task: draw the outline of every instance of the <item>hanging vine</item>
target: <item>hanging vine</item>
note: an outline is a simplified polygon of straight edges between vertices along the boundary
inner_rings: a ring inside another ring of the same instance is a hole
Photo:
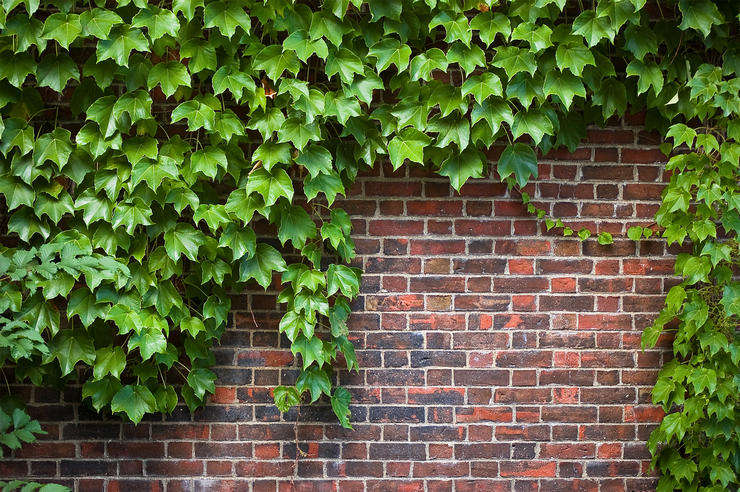
[[[740,48],[737,44],[740,8],[736,1],[686,0],[648,3],[644,0],[601,0],[589,4],[559,0],[470,1],[466,0],[328,0],[324,2],[177,0],[150,4],[145,1],[3,0],[0,10],[0,191],[8,211],[7,231],[13,239],[0,252],[0,361],[17,381],[57,385],[80,378],[83,399],[98,411],[110,411],[138,423],[146,413],[171,412],[180,400],[196,410],[216,388],[211,348],[225,329],[232,293],[254,285],[278,289],[285,312],[278,328],[289,340],[301,370],[295,385],[274,388],[275,403],[281,410],[326,396],[342,426],[350,427],[349,391],[333,386],[335,361],[358,368],[346,323],[360,284],[360,271],[346,265],[355,256],[348,214],[333,205],[363,169],[387,158],[395,170],[408,162],[430,167],[459,190],[467,180],[488,173],[483,150],[502,140],[507,145],[495,167],[501,179],[514,189],[537,177],[537,153],[564,146],[574,150],[589,124],[602,125],[630,109],[646,111],[647,124],[672,139],[671,178],[656,219],[669,243],[691,241],[693,253],[680,255],[675,272],[686,279],[669,293],[665,310],[645,336],[646,346],[656,343],[664,324],[678,317],[673,360],[663,368],[653,397],[670,413],[650,440],[655,463],[662,471],[661,490],[719,490],[738,485],[740,470],[737,403],[740,380],[737,323],[740,312],[740,285],[733,276],[738,263],[740,126]],[[14,449],[40,431],[15,399],[0,404],[0,442]],[[268,222],[274,235],[257,237],[256,223]],[[640,227],[624,232],[637,241],[652,230]],[[563,222],[548,218],[545,225],[574,234]]]

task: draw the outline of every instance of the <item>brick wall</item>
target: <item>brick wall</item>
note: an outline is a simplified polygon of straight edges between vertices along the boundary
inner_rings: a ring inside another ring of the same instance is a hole
[[[588,142],[571,154],[556,151],[540,161],[540,182],[529,190],[540,207],[578,227],[614,233],[615,245],[601,246],[544,232],[544,224],[533,219],[494,177],[469,183],[456,195],[446,180],[412,168],[393,173],[387,168],[360,178],[344,207],[353,214],[358,261],[367,274],[350,323],[361,366],[360,372],[337,376],[353,391],[353,432],[339,428],[327,407],[305,407],[282,416],[271,403],[270,387],[296,379],[287,342],[278,338],[274,292],[234,296],[233,321],[216,353],[219,388],[207,408],[192,416],[180,406],[171,418],[152,418],[135,426],[100,417],[79,403],[79,388],[69,388],[62,394],[46,389],[27,389],[34,415],[42,420],[49,436],[0,462],[0,476],[52,478],[82,491],[207,490],[284,491],[295,490],[510,491],[634,491],[654,489],[645,440],[663,413],[649,404],[651,388],[665,353],[640,350],[640,333],[663,303],[663,293],[671,286],[672,254],[659,239],[636,244],[623,238],[628,226],[649,224],[657,207],[663,174],[656,136],[626,125],[590,132]]]

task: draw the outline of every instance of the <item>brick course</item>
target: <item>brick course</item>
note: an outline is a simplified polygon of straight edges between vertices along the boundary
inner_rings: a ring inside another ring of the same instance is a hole
[[[349,198],[338,205],[352,212],[359,265],[367,272],[349,324],[361,367],[359,373],[338,372],[338,380],[353,392],[353,432],[339,427],[326,404],[281,414],[272,406],[269,388],[294,381],[297,374],[287,340],[278,338],[275,292],[235,295],[231,325],[216,353],[219,387],[207,408],[192,416],[181,406],[168,418],[153,416],[135,426],[95,414],[79,403],[79,388],[72,387],[62,394],[43,388],[26,389],[32,402],[30,409],[50,434],[0,463],[0,476],[55,480],[83,491],[319,490],[428,491],[561,491],[654,490],[645,441],[663,412],[650,405],[650,390],[666,354],[660,350],[640,352],[639,336],[662,305],[662,296],[672,284],[672,252],[657,238],[635,244],[624,239],[628,226],[650,224],[663,186],[662,156],[655,147],[637,144],[640,128],[624,126],[589,131],[590,140],[572,153],[560,150],[540,158],[540,180],[526,188],[540,207],[572,224],[615,234],[615,245],[605,247],[544,231],[544,223],[534,220],[493,176],[466,184],[458,195],[444,179],[416,167],[393,173],[383,168],[360,176]]]

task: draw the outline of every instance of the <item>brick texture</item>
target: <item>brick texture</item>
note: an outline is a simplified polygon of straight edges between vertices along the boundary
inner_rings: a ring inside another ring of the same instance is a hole
[[[273,291],[235,295],[231,324],[216,352],[219,389],[209,405],[192,416],[179,406],[170,418],[152,417],[135,426],[97,415],[79,403],[79,388],[72,386],[62,393],[40,388],[28,389],[32,411],[50,434],[0,462],[0,476],[55,480],[81,491],[304,491],[573,491],[653,490],[656,483],[644,441],[663,414],[650,404],[650,390],[666,354],[662,350],[640,351],[640,335],[662,305],[662,296],[672,284],[673,251],[654,238],[636,245],[624,239],[627,227],[652,223],[664,175],[657,148],[637,144],[641,128],[623,126],[591,130],[589,141],[572,153],[557,151],[539,159],[539,181],[526,187],[539,206],[573,226],[614,233],[616,243],[608,248],[547,232],[493,176],[466,184],[458,195],[444,179],[416,167],[393,173],[387,167],[361,176],[348,199],[339,204],[352,214],[358,253],[356,264],[365,270],[362,291],[351,318],[351,337],[356,346],[361,368],[358,373],[339,372],[337,378],[353,392],[353,432],[338,427],[326,403],[281,415],[271,403],[270,387],[295,381],[296,369],[286,341],[277,335],[278,314]]]

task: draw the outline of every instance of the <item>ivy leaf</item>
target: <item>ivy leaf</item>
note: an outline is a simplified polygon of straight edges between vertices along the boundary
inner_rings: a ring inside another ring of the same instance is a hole
[[[291,179],[283,169],[279,168],[274,168],[271,173],[261,167],[250,173],[245,190],[249,196],[254,192],[258,193],[262,196],[266,207],[274,205],[280,197],[284,197],[291,201],[294,193]]]
[[[106,311],[107,306],[97,303],[95,296],[86,288],[78,288],[73,291],[69,297],[67,307],[67,317],[70,321],[75,315],[79,317],[82,323],[85,327],[89,327],[96,319],[105,319]]]
[[[268,172],[277,164],[285,163],[286,164],[290,163],[292,159],[291,154],[291,145],[284,143],[280,143],[280,144],[269,141],[265,141],[253,152],[252,161],[254,163],[261,161],[262,165]]]
[[[192,389],[197,397],[200,399],[204,398],[207,393],[211,394],[215,392],[215,386],[216,374],[211,370],[204,368],[197,368],[191,370],[188,374],[187,378],[188,384]]]
[[[211,232],[215,234],[216,232],[222,224],[231,223],[231,219],[226,212],[224,205],[212,204],[201,204],[195,212],[193,216],[193,222],[199,224],[201,220],[204,220],[208,226]]]
[[[93,372],[95,379],[102,379],[105,375],[110,374],[115,378],[119,378],[126,365],[126,355],[120,346],[108,346],[97,350],[95,359],[94,372]]]
[[[519,72],[526,72],[533,76],[537,69],[537,65],[535,57],[530,51],[515,47],[510,46],[508,47],[500,47],[496,49],[496,54],[492,63],[495,67],[503,68],[510,79]]]
[[[215,71],[219,67],[214,44],[204,39],[196,38],[192,38],[184,43],[180,49],[180,60],[188,59],[188,68],[191,73],[195,74],[205,70],[210,70]]]
[[[140,136],[126,139],[123,143],[122,150],[131,164],[135,164],[145,158],[156,160],[158,156],[158,151],[157,142],[153,137]]]
[[[130,306],[123,304],[114,304],[109,310],[106,315],[106,319],[114,322],[119,329],[118,334],[123,335],[127,334],[130,332],[140,333],[144,325],[138,311],[134,310]]]
[[[403,163],[407,159],[412,162],[423,163],[423,150],[431,143],[432,139],[422,132],[413,128],[405,128],[398,133],[388,144],[388,151],[389,157],[394,169],[398,169]]]
[[[503,152],[497,164],[497,170],[499,175],[502,180],[513,174],[517,183],[520,187],[524,187],[527,183],[530,176],[537,177],[538,172],[536,155],[533,149],[528,145],[521,143],[515,143],[508,146]]]
[[[511,31],[510,21],[507,16],[500,12],[493,13],[491,10],[479,13],[470,23],[470,28],[474,30],[478,30],[480,39],[484,42],[486,46],[490,46],[494,41],[496,35],[500,34],[504,41],[508,41]]]
[[[409,71],[412,81],[421,80],[430,81],[432,72],[436,69],[443,71],[447,71],[448,62],[444,52],[437,48],[431,48],[424,53],[420,53],[413,58],[410,63]]]
[[[395,65],[399,73],[404,71],[408,66],[411,53],[410,47],[393,38],[386,38],[373,45],[367,54],[377,59],[375,64],[378,74],[384,71],[392,65]]]
[[[320,368],[326,361],[323,350],[323,343],[319,338],[315,337],[306,338],[305,336],[299,335],[297,339],[291,344],[291,352],[295,355],[300,353],[302,358],[304,371],[315,361]]]
[[[490,72],[485,72],[485,73],[468,78],[463,84],[461,88],[463,97],[469,94],[472,94],[475,100],[481,103],[491,95],[502,96],[503,94],[501,82],[498,76]]]
[[[435,146],[445,148],[452,142],[456,144],[459,150],[463,150],[469,146],[470,127],[467,118],[457,118],[453,116],[449,116],[444,118],[434,117],[429,125],[429,131],[439,132]]]
[[[695,130],[682,123],[678,123],[671,126],[666,133],[666,138],[673,138],[674,142],[673,146],[677,147],[685,143],[689,148],[693,147],[694,142],[697,135]]]
[[[196,100],[189,100],[180,104],[172,111],[171,122],[175,123],[184,118],[187,119],[188,125],[187,129],[192,132],[202,128],[206,130],[213,130],[215,123],[215,112],[211,107]]]
[[[308,201],[312,200],[320,193],[324,193],[330,207],[335,201],[337,194],[345,194],[344,186],[341,179],[335,172],[328,174],[320,174],[314,178],[309,176],[304,183],[304,193]]]
[[[179,177],[179,172],[173,159],[165,155],[159,155],[156,161],[148,159],[142,159],[134,164],[131,175],[132,179],[132,183],[137,184],[144,180],[152,191],[157,191],[166,177],[175,180]]]
[[[113,108],[116,101],[116,97],[111,95],[102,97],[94,101],[86,111],[87,119],[96,122],[104,138],[108,138],[114,135],[117,130],[116,123],[116,119],[113,114]]]
[[[308,320],[306,313],[289,310],[282,318],[279,325],[279,333],[285,333],[291,342],[294,342],[301,333],[303,333],[305,337],[309,338],[313,337],[315,320],[314,321]]]
[[[663,75],[659,67],[653,62],[645,63],[639,60],[632,60],[626,68],[626,72],[627,76],[638,76],[638,95],[648,91],[650,87],[653,87],[654,93],[659,94],[663,87],[664,82]]]
[[[87,380],[82,386],[82,399],[90,398],[93,408],[98,412],[112,401],[112,399],[122,387],[120,381],[116,378],[110,376],[106,376],[99,380]]]
[[[459,154],[454,154],[444,161],[438,172],[441,175],[448,177],[453,188],[459,192],[461,188],[470,177],[477,178],[483,177],[484,163],[479,154],[474,148],[467,148]]]
[[[545,95],[556,95],[565,106],[569,110],[575,96],[586,98],[586,91],[580,78],[569,72],[560,72],[554,70],[547,72],[543,88]]]
[[[57,127],[51,132],[43,134],[34,144],[33,158],[35,166],[40,166],[48,160],[55,163],[60,171],[65,167],[73,150],[70,137],[71,135],[69,131],[65,129]]]
[[[556,62],[561,71],[567,69],[571,71],[575,76],[581,77],[583,70],[587,64],[595,66],[595,61],[593,53],[579,42],[580,46],[567,45],[563,44],[559,44],[556,53]]]
[[[212,84],[214,95],[222,94],[227,88],[236,100],[241,99],[245,90],[249,93],[254,93],[255,89],[255,85],[253,79],[246,73],[235,70],[231,67],[223,66],[216,71],[212,77]]]
[[[35,199],[35,194],[32,188],[19,180],[11,178],[10,176],[0,176],[0,191],[4,196],[8,210],[12,210],[22,205],[30,207],[32,206]]]
[[[246,282],[253,277],[265,290],[271,284],[273,271],[281,272],[285,270],[287,266],[281,254],[273,247],[265,243],[258,243],[255,254],[250,258],[243,258],[240,264],[240,282]]]
[[[330,78],[337,73],[344,84],[352,84],[355,74],[364,74],[364,67],[362,61],[351,51],[345,48],[341,48],[333,54],[327,57],[325,71],[326,69],[326,76]]]
[[[200,172],[214,180],[220,167],[225,170],[228,168],[228,162],[224,151],[217,147],[212,146],[208,146],[191,154],[190,158],[191,168],[193,172]]]
[[[315,122],[307,123],[303,120],[298,118],[289,118],[283,122],[278,131],[278,142],[292,142],[295,147],[299,150],[303,149],[309,141],[320,141],[321,139],[319,126]]]
[[[6,79],[15,87],[21,88],[26,79],[29,74],[36,75],[37,64],[33,57],[28,53],[23,53],[13,54],[10,50],[0,53],[0,64],[2,64],[2,73],[0,73],[0,79]],[[2,135],[2,129],[0,129],[0,135]]]
[[[512,125],[512,135],[515,140],[525,134],[530,135],[534,141],[535,145],[539,145],[545,134],[552,135],[554,132],[551,120],[540,110],[532,109],[531,110],[518,112],[514,117],[514,121]]]
[[[681,30],[694,29],[700,31],[705,38],[710,34],[713,25],[720,25],[725,21],[714,2],[707,0],[680,0],[678,3],[682,16],[682,21],[679,27]]]
[[[151,110],[152,100],[148,92],[140,89],[138,90],[126,92],[117,99],[113,106],[113,114],[116,119],[120,119],[126,113],[133,124],[143,120],[151,119]]]
[[[332,410],[339,420],[342,427],[349,429],[353,429],[349,421],[352,412],[349,409],[349,404],[351,400],[351,395],[347,389],[341,387],[336,389],[331,397]]]
[[[206,7],[204,13],[204,27],[209,28],[218,28],[226,37],[231,38],[236,32],[237,27],[241,27],[249,35],[251,24],[251,20],[249,16],[240,5],[233,3],[227,3],[218,1],[209,3]]]
[[[530,51],[534,52],[538,52],[552,46],[551,36],[552,34],[552,29],[546,25],[537,26],[531,22],[522,22],[514,29],[511,35],[511,40],[525,40],[530,46]]]
[[[178,12],[182,12],[186,20],[189,22],[194,18],[196,10],[199,7],[204,8],[204,0],[173,0],[172,5],[172,10],[176,15]]]
[[[160,84],[163,92],[167,98],[172,96],[180,86],[190,86],[191,80],[187,68],[181,63],[174,60],[169,62],[163,62],[159,63],[152,68],[147,78],[147,88],[150,90],[158,84]]]
[[[230,249],[232,253],[232,259],[235,260],[242,258],[245,256],[251,257],[255,254],[256,248],[256,236],[254,232],[251,228],[242,228],[232,223],[228,223],[219,238],[218,246]]]
[[[301,66],[300,61],[293,51],[282,51],[281,45],[271,45],[262,49],[254,58],[253,65],[256,70],[264,70],[267,76],[274,81],[278,81],[279,79],[286,70],[294,75],[297,74]]]
[[[305,167],[309,172],[312,178],[314,178],[320,174],[330,174],[332,171],[332,155],[327,149],[320,145],[312,144],[306,147],[296,159],[296,163]]]
[[[120,27],[114,30],[108,39],[98,41],[97,49],[97,59],[98,63],[107,59],[111,59],[121,66],[128,67],[130,53],[134,50],[142,52],[149,52],[149,44],[146,38],[140,29]]]
[[[495,98],[493,99],[488,99],[482,103],[475,103],[471,112],[471,123],[474,124],[483,119],[489,126],[492,132],[495,133],[499,130],[501,123],[505,122],[510,125],[513,123],[514,116],[509,105],[502,99]]]
[[[444,41],[448,43],[452,43],[459,40],[469,47],[472,37],[472,33],[466,17],[462,12],[455,13],[450,11],[443,11],[436,14],[429,24],[430,31],[440,25],[444,27],[446,34]]]
[[[165,249],[169,257],[176,262],[182,254],[193,261],[196,261],[199,248],[204,242],[204,234],[198,231],[188,224],[178,223],[175,227],[167,231],[164,235]]]
[[[331,395],[331,383],[325,371],[315,366],[311,366],[308,370],[303,370],[300,374],[296,382],[296,387],[301,393],[307,390],[311,393],[311,403],[315,402],[322,394]]]
[[[295,248],[302,248],[305,244],[307,239],[316,237],[317,233],[316,227],[312,219],[302,207],[293,205],[281,211],[280,218],[280,225],[278,231],[278,238],[284,246],[289,239]]]
[[[41,37],[45,39],[54,39],[67,51],[71,43],[75,41],[82,31],[82,28],[79,14],[74,14],[56,13],[48,16],[44,23],[44,28]]]
[[[332,264],[328,267],[327,274],[327,295],[330,296],[340,291],[347,297],[351,299],[355,297],[359,294],[361,271],[356,268],[352,268],[339,264]]]
[[[77,362],[81,361],[88,365],[93,365],[96,356],[93,341],[84,330],[76,330],[66,329],[58,332],[56,336],[49,342],[49,346],[50,360],[57,359],[61,369],[61,375],[64,376],[72,372]]]
[[[147,8],[140,9],[131,22],[132,27],[140,28],[147,27],[147,33],[151,41],[155,41],[164,36],[169,35],[175,37],[180,27],[180,24],[175,14],[169,10],[165,9],[160,9],[152,5],[148,5]]]
[[[595,10],[584,10],[573,22],[573,30],[574,34],[581,34],[585,39],[589,46],[594,46],[599,43],[601,39],[606,38],[613,42],[615,32],[609,19],[605,14],[599,15]]]
[[[91,10],[87,10],[80,15],[80,22],[83,36],[87,37],[92,36],[101,39],[107,39],[113,26],[124,22],[118,14],[111,10],[96,8]]]
[[[146,361],[152,357],[155,353],[166,353],[167,340],[159,327],[154,326],[145,327],[138,333],[133,334],[129,339],[127,347],[130,353],[138,347],[142,360]]]
[[[125,413],[134,424],[138,424],[146,413],[150,413],[155,411],[157,407],[155,397],[147,387],[143,385],[125,385],[116,393],[111,402],[111,411],[115,413],[118,412]]]
[[[293,407],[300,403],[301,393],[294,387],[279,386],[274,389],[273,394],[275,405],[283,413],[288,411]]]
[[[77,65],[71,57],[67,53],[62,53],[58,55],[46,55],[41,58],[36,71],[37,78],[39,86],[49,87],[60,94],[70,79],[79,81],[80,74]]]
[[[728,316],[740,316],[740,283],[732,283],[724,287],[722,298],[720,302]]]

